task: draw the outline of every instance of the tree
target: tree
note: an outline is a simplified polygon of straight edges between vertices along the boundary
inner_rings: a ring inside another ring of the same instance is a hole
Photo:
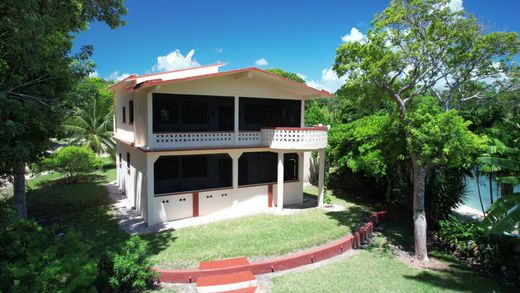
[[[290,72],[285,71],[281,69],[275,68],[271,68],[273,69],[267,69],[266,71],[270,72],[294,81],[304,84],[306,83],[304,79],[302,78],[297,74]]]
[[[406,148],[406,144],[402,134],[403,129],[396,120],[391,117],[391,114],[384,110],[381,110],[371,115],[363,117],[346,124],[342,124],[331,129],[330,139],[331,152],[335,162],[339,168],[347,167],[355,173],[362,172],[373,177],[377,180],[383,180],[387,183],[386,198],[388,203],[391,199],[392,184],[396,179],[398,173],[397,166],[407,159]]]
[[[2,38],[0,45],[0,126],[0,173],[4,177],[13,178],[14,197],[18,213],[23,217],[27,217],[25,198],[25,164],[37,161],[48,148],[50,138],[56,136],[66,109],[66,95],[78,80],[92,71],[94,64],[89,59],[92,53],[92,46],[84,46],[76,56],[70,54],[75,34],[86,29],[89,22],[100,21],[107,23],[112,29],[125,23],[119,18],[127,12],[122,0],[73,0],[69,1],[49,0],[42,1],[32,0],[23,1],[13,0],[5,0],[0,3],[0,34]]]
[[[107,153],[113,156],[114,142],[112,139],[112,112],[103,111],[103,108],[99,107],[98,103],[95,99],[91,99],[90,103],[85,106],[87,108],[79,108],[74,116],[68,118],[62,125],[63,129],[67,133],[71,143],[87,147],[96,154],[102,154]]]
[[[415,255],[418,260],[427,260],[426,233],[426,217],[424,205],[425,179],[428,168],[443,163],[453,164],[464,162],[451,155],[458,153],[466,159],[469,153],[460,152],[464,141],[442,133],[450,130],[464,134],[468,125],[454,112],[449,112],[445,115],[428,106],[434,113],[420,112],[412,117],[409,110],[411,103],[423,95],[432,95],[447,111],[453,106],[465,101],[481,98],[485,89],[495,88],[499,91],[510,90],[510,86],[500,80],[501,75],[510,68],[507,62],[518,52],[519,44],[517,33],[492,32],[485,35],[474,17],[466,15],[463,11],[451,11],[447,0],[394,0],[383,12],[374,18],[373,27],[368,33],[366,40],[342,44],[337,50],[336,61],[333,68],[340,76],[348,75],[351,82],[369,85],[375,88],[385,90],[398,109],[400,121],[403,125],[413,168],[414,188],[413,194],[414,208]],[[490,80],[484,89],[474,86],[476,82]],[[474,141],[477,146],[476,139],[469,134],[462,136]],[[458,125],[438,124],[448,122]]]

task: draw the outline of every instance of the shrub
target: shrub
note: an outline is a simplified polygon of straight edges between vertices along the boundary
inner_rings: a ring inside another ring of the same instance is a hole
[[[3,205],[0,209],[2,216],[0,220],[0,292],[74,292],[95,291],[94,283],[97,277],[96,261],[91,259],[88,254],[89,246],[83,243],[77,233],[70,231],[58,236],[51,232],[46,231],[34,221],[21,219],[15,213],[12,208]]]
[[[68,146],[59,150],[51,156],[42,160],[42,169],[56,171],[66,174],[69,180],[76,177],[81,174],[91,172],[100,167],[103,163],[96,157],[95,153],[88,149],[83,147],[73,146]]]
[[[102,258],[99,264],[100,277],[98,281],[100,291],[131,292],[140,292],[153,286],[158,277],[157,273],[152,268],[153,263],[149,260],[149,252],[147,248],[147,243],[138,236],[133,236],[127,241],[116,251],[110,251]]]
[[[471,264],[480,266],[484,270],[499,274],[511,282],[520,283],[520,267],[518,264],[520,261],[520,256],[518,253],[520,250],[520,240],[515,237],[510,237],[502,235],[497,235],[489,234],[479,223],[469,222],[464,223],[451,215],[447,220],[443,220],[439,221],[439,227],[438,238],[440,246],[445,250],[462,259],[469,260]]]

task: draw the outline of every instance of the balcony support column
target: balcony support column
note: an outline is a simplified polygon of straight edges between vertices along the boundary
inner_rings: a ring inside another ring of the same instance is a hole
[[[238,208],[238,190],[239,168],[238,170],[239,163],[239,159],[243,152],[238,152],[234,151],[229,153],[229,155],[232,159],[232,186],[233,190],[232,194],[233,198],[233,208],[236,212]]]
[[[301,112],[300,116],[301,114],[300,121],[300,127],[305,127],[304,119],[305,107],[305,100],[301,100]]]
[[[284,210],[283,209],[284,195],[284,153],[282,152],[278,152],[278,157],[277,178],[277,209],[280,211]]]
[[[153,140],[154,138],[153,131],[153,94],[154,93],[151,92],[147,93],[147,95],[146,104],[147,102],[146,110],[147,108],[146,119],[147,127],[146,142],[146,146],[144,147],[151,148],[154,146]]]
[[[321,207],[324,205],[324,186],[325,166],[325,149],[320,149],[318,152],[319,160],[319,164],[318,185],[318,206]]]
[[[238,140],[239,132],[239,98],[238,96],[234,96],[234,145],[238,145],[239,139]]]

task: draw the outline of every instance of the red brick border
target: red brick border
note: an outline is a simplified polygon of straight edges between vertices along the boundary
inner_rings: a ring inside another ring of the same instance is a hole
[[[178,270],[156,269],[160,274],[160,281],[170,283],[191,283],[196,282],[198,277],[205,276],[209,276],[226,274],[249,270],[255,275],[268,273],[285,270],[301,266],[306,265],[333,257],[353,248],[359,248],[363,242],[366,242],[371,235],[376,224],[386,217],[386,211],[373,212],[370,217],[370,221],[354,233],[325,245],[307,250],[287,256],[278,257],[262,261],[239,266],[215,269],[194,269]]]

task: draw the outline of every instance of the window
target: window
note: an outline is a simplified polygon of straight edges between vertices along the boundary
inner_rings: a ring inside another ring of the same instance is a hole
[[[286,153],[288,154],[284,154],[284,181],[291,181],[298,180],[298,163],[299,159],[297,153]]]
[[[182,103],[182,124],[207,124],[207,103],[201,102],[188,102],[186,101]]]
[[[134,103],[131,99],[129,102],[129,124],[133,124],[134,122]]]
[[[301,101],[297,100],[266,99],[256,98],[250,98],[240,97],[239,114],[239,130],[259,130],[263,127],[300,127],[301,105]]]
[[[123,167],[122,166],[122,155],[123,154],[119,153],[119,168]]]
[[[127,168],[130,169],[130,155],[127,151],[126,157],[127,155]]]
[[[122,109],[122,122],[125,123],[126,123],[126,107],[123,106]]]
[[[243,154],[239,159],[239,185],[246,185],[266,183],[276,182],[277,178],[277,154],[270,152],[249,152]]]
[[[155,93],[153,96],[153,132],[160,132],[191,131],[228,131],[233,130],[234,122],[234,97],[190,95],[168,94],[159,94]]]
[[[217,188],[226,188],[232,186],[232,159],[226,154],[212,154],[210,155],[197,155],[175,156],[161,156],[154,164],[154,193],[159,194],[203,190]]]
[[[239,185],[245,185],[269,183],[275,183],[277,180],[277,172],[278,154],[270,152],[252,152],[250,153],[244,153],[239,159]],[[284,181],[289,181],[298,180],[298,154],[294,153],[284,154]]]

